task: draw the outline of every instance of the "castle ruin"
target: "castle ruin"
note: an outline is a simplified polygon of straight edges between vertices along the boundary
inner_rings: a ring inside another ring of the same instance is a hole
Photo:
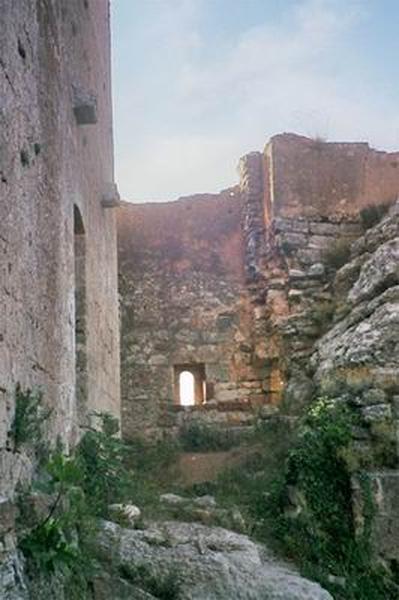
[[[50,413],[46,435],[51,445],[60,442],[66,450],[73,447],[93,411],[108,412],[120,419],[125,439],[141,434],[152,440],[168,435],[177,436],[181,427],[196,422],[241,432],[260,418],[272,418],[283,404],[291,417],[299,414],[310,401],[315,390],[337,374],[347,383],[366,382],[368,387],[356,399],[364,423],[384,422],[392,454],[373,456],[378,434],[358,436],[359,453],[373,457],[368,465],[377,511],[373,542],[379,555],[390,561],[399,561],[397,516],[399,392],[398,371],[398,239],[399,153],[376,152],[365,143],[329,143],[292,134],[275,135],[261,152],[253,152],[240,159],[238,184],[217,194],[198,194],[171,202],[138,204],[120,203],[114,180],[110,70],[109,0],[2,0],[0,21],[0,551],[3,564],[11,565],[3,578],[11,577],[16,551],[14,502],[18,486],[29,484],[34,468],[30,455],[12,450],[10,438],[15,412],[15,389],[39,390]],[[389,212],[389,219],[367,232],[361,216],[371,208]],[[356,484],[352,498],[356,510]]]
[[[306,364],[321,333],[315,316],[333,301],[323,255],[338,241],[344,245],[356,239],[363,230],[358,216],[365,207],[391,204],[399,194],[399,153],[376,152],[364,143],[328,143],[291,134],[281,134],[271,139],[263,153],[253,152],[243,157],[239,164],[240,184],[217,194],[200,194],[165,203],[123,204],[118,210],[119,273],[122,308],[122,423],[125,436],[144,433],[151,437],[163,430],[176,431],[189,420],[240,428],[250,424],[258,413],[271,414],[284,397],[295,394],[291,409],[297,413],[311,397],[313,385],[306,373]],[[179,382],[183,371],[191,372],[195,389],[192,408],[181,405]]]
[[[24,389],[41,389],[44,403],[51,409],[49,440],[60,439],[67,446],[76,442],[78,428],[92,410],[106,410],[118,415],[120,410],[119,375],[119,321],[118,317],[115,203],[110,76],[110,29],[108,1],[37,2],[6,0],[1,3],[0,28],[1,49],[0,66],[0,242],[1,246],[0,317],[0,496],[13,497],[23,457],[8,451],[8,437],[14,413],[14,394],[16,383]]]

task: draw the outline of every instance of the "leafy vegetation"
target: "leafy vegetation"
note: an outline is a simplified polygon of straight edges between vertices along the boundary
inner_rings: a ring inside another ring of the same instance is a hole
[[[74,459],[80,475],[80,486],[86,498],[90,499],[91,511],[94,515],[106,517],[108,504],[125,501],[131,499],[132,477],[126,467],[126,460],[129,449],[122,439],[118,437],[119,425],[117,419],[106,413],[94,413],[94,417],[99,420],[101,425],[100,429],[88,428],[76,450],[75,459]]]
[[[358,427],[357,414],[343,398],[344,390],[332,399],[319,397],[294,429],[290,417],[280,417],[263,422],[247,442],[250,447],[245,464],[229,469],[204,491],[215,494],[220,505],[236,506],[242,512],[250,533],[259,540],[267,542],[300,565],[304,574],[320,581],[339,600],[392,600],[399,597],[399,587],[393,576],[374,564],[370,542],[374,512],[370,483],[353,446],[353,427]],[[36,487],[51,499],[47,512],[29,526],[21,529],[20,547],[26,557],[29,572],[51,580],[61,576],[67,600],[84,600],[90,597],[90,583],[96,570],[93,548],[98,517],[107,517],[109,503],[132,501],[160,513],[158,503],[160,491],[171,491],[166,469],[182,446],[168,439],[151,445],[139,440],[127,444],[118,437],[118,423],[109,414],[95,414],[99,427],[87,428],[73,456],[66,456],[60,448],[56,449],[40,472]],[[145,563],[122,569],[121,576],[161,600],[175,600],[179,595],[179,578],[175,572],[155,573]],[[17,410],[13,433],[16,448],[36,441],[33,425],[41,426],[40,402],[29,395]],[[220,440],[205,428],[189,429],[185,447],[200,449],[221,449]],[[352,511],[352,479],[359,481],[363,524],[360,530]],[[391,439],[391,431],[372,433],[381,437]]]
[[[89,501],[82,488],[82,474],[77,459],[64,456],[61,452],[55,452],[42,472],[43,479],[35,485],[38,490],[52,499],[51,505],[46,516],[40,520],[26,533],[23,529],[19,545],[27,561],[28,575],[33,579],[39,574],[42,580],[51,582],[52,578],[62,577],[64,581],[66,599],[85,598],[89,588],[89,577],[92,572],[93,560],[89,550],[92,535],[95,530],[95,524]]]
[[[334,241],[331,245],[324,249],[322,256],[322,260],[328,267],[332,269],[337,270],[343,266],[347,263],[350,257],[350,241],[344,238],[341,238]]]
[[[96,413],[92,416],[99,426],[87,428],[72,456],[66,456],[60,446],[52,452],[46,464],[41,466],[34,489],[51,501],[45,515],[27,514],[29,509],[26,501],[29,491],[21,495],[20,505],[21,509],[19,545],[27,561],[28,574],[35,580],[40,579],[45,586],[53,586],[55,581],[62,579],[62,588],[68,600],[84,600],[90,597],[90,582],[97,568],[93,546],[99,517],[107,518],[109,504],[136,501],[141,505],[152,505],[159,500],[160,487],[151,477],[151,473],[160,472],[175,454],[176,446],[167,441],[150,446],[140,441],[127,445],[118,435],[118,421],[107,413]],[[32,423],[37,423],[37,412],[40,408],[40,398],[31,403],[29,396],[28,412],[24,412],[18,432],[23,431],[23,436],[19,433],[19,440],[28,441]],[[148,588],[158,585],[156,597],[165,600],[174,599],[172,577],[155,578],[151,584],[151,576],[144,578]],[[144,567],[140,566],[139,572],[143,575]]]
[[[95,565],[93,558],[92,547],[98,516],[106,516],[108,503],[127,500],[129,476],[123,462],[125,447],[122,441],[117,437],[118,428],[116,419],[106,414],[96,414],[101,424],[101,428],[87,430],[73,456],[66,456],[60,448],[56,449],[40,472],[35,488],[41,493],[51,498],[51,504],[46,515],[27,532],[22,528],[19,545],[27,560],[28,573],[35,575],[39,574],[50,581],[54,577],[63,576],[65,592],[68,598],[84,599],[89,592],[89,581]]]
[[[388,211],[390,204],[386,204],[378,205],[371,205],[364,208],[360,211],[360,218],[364,229],[368,229],[373,227],[378,224]]]
[[[260,515],[263,509],[270,487],[281,471],[293,439],[294,434],[289,419],[279,418],[260,422],[251,437],[246,440],[245,450],[246,458],[237,465],[224,471],[215,482],[209,482],[193,485],[193,492],[198,495],[205,494],[214,494],[219,505],[231,508],[238,507],[247,525],[247,530],[257,537],[261,537],[259,532],[262,525]]]
[[[199,423],[193,422],[183,427],[180,433],[180,442],[183,450],[190,452],[204,452],[228,450],[237,444],[237,436],[231,430],[213,427]]]
[[[233,501],[251,519],[253,535],[262,541],[274,544],[275,549],[294,560],[301,566],[303,574],[319,581],[332,592],[336,600],[392,600],[399,597],[399,587],[390,575],[374,563],[370,540],[374,510],[369,479],[361,470],[352,441],[352,428],[357,425],[357,415],[346,403],[322,397],[317,399],[300,422],[294,442],[290,444],[289,439],[280,448],[276,462],[271,461],[268,453],[260,453],[255,461],[228,473],[219,481],[217,494],[226,502]],[[362,529],[356,526],[352,509],[352,476],[359,482],[362,498]]]

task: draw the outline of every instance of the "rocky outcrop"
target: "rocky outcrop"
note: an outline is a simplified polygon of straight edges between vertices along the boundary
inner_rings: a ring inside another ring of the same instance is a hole
[[[318,342],[312,361],[318,382],[337,375],[345,380],[361,379],[364,384],[375,385],[391,391],[399,385],[399,203],[390,212],[379,224],[357,240],[352,246],[352,259],[336,274],[335,285],[335,295],[339,308],[335,324]]]
[[[217,527],[208,527],[194,523],[182,523],[171,521],[162,523],[151,522],[144,530],[125,529],[111,522],[104,522],[99,537],[99,553],[105,564],[111,562],[113,570],[121,575],[127,585],[139,590],[144,595],[135,597],[152,598],[151,589],[169,578],[176,591],[176,597],[182,600],[256,600],[263,598],[270,600],[332,600],[331,595],[317,584],[303,578],[290,567],[277,563],[267,550],[251,541],[248,537]],[[118,576],[118,587],[122,585]],[[119,599],[130,596],[119,595]]]
[[[311,362],[315,375],[315,380],[320,389],[349,403],[357,409],[359,417],[359,425],[354,433],[358,457],[371,482],[371,497],[375,511],[372,528],[372,540],[375,553],[388,564],[399,559],[399,533],[397,525],[399,520],[398,483],[399,450],[398,445],[399,415],[399,203],[396,203],[382,220],[352,244],[350,261],[337,272],[333,288],[337,308],[332,327],[317,343]],[[358,499],[358,481],[353,480],[353,506],[355,518],[361,523],[362,506]]]
[[[23,577],[23,560],[20,554],[14,550],[13,552],[9,552],[1,563],[0,566],[0,598],[3,600],[28,600],[29,596]]]

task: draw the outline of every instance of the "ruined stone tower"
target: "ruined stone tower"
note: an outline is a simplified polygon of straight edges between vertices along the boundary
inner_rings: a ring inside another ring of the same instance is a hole
[[[13,417],[15,386],[42,390],[44,404],[52,409],[48,425],[49,440],[60,437],[66,446],[76,438],[76,429],[91,410],[107,410],[119,416],[119,344],[115,215],[112,207],[116,198],[114,183],[110,75],[110,29],[108,0],[73,0],[66,2],[59,0],[2,0],[0,19],[0,405],[0,494],[12,495],[18,472],[13,463],[22,458],[6,451],[7,437]]]

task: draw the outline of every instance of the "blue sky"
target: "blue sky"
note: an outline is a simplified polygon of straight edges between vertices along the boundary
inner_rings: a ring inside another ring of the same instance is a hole
[[[251,150],[261,150],[270,136],[283,131],[292,131],[310,136],[321,136],[330,140],[365,140],[378,149],[399,149],[399,35],[399,1],[390,0],[112,0],[114,133],[115,139],[116,177],[122,197],[131,201],[168,200],[192,193],[218,191],[237,182],[236,166],[240,156]]]

